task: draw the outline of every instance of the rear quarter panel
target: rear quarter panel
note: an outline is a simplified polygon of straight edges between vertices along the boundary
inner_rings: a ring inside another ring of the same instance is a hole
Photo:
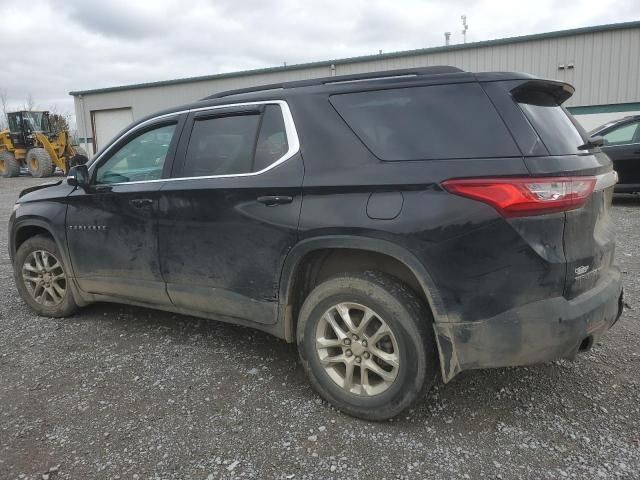
[[[493,316],[516,306],[563,293],[566,270],[562,241],[565,214],[546,215],[537,219],[506,220],[488,205],[448,193],[439,186],[441,182],[449,178],[507,176],[528,176],[530,172],[522,157],[388,162],[380,161],[362,143],[330,106],[325,95],[293,98],[292,110],[301,138],[305,169],[299,240],[341,234],[383,239],[400,246],[416,257],[430,275],[447,312],[446,321],[474,321]],[[373,192],[401,192],[403,199],[400,215],[387,219],[372,219],[367,214],[368,199]],[[542,153],[540,142],[529,139],[529,150]],[[519,128],[531,130],[526,121]]]

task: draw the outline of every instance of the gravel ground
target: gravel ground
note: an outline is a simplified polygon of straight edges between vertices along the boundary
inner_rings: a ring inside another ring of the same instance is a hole
[[[618,199],[613,211],[619,234],[618,260],[624,270],[626,299],[630,307],[603,342],[574,362],[560,361],[533,367],[464,372],[447,385],[438,384],[416,408],[392,422],[368,423],[347,417],[320,400],[307,383],[294,346],[250,329],[128,306],[96,304],[67,319],[37,318],[21,301],[13,283],[5,226],[0,228],[0,367],[0,478],[96,479],[331,478],[528,478],[640,478],[640,301],[640,199]],[[25,177],[0,180],[0,224],[5,225],[19,190],[42,181]]]

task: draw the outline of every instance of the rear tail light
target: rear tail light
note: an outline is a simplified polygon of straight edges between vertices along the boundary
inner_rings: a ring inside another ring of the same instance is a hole
[[[538,215],[575,209],[583,206],[593,191],[596,181],[595,177],[552,177],[530,178],[495,178],[453,179],[445,181],[441,184],[448,192],[483,202],[489,204],[505,217],[514,217]]]

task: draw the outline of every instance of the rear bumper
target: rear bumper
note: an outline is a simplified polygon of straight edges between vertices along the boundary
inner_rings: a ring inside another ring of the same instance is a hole
[[[534,302],[481,321],[465,323],[434,323],[439,350],[443,378],[446,383],[462,370],[525,365],[544,362],[562,358],[574,358],[584,341],[589,346],[600,338],[617,320],[622,312],[622,290],[620,269],[611,267],[606,278],[591,290],[571,300],[560,297],[556,297]]]

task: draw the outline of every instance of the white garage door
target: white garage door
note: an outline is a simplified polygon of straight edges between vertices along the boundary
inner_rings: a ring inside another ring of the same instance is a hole
[[[94,139],[97,150],[105,146],[112,140],[114,136],[127,126],[133,121],[132,108],[120,108],[122,109],[99,110],[93,112],[94,130]]]

